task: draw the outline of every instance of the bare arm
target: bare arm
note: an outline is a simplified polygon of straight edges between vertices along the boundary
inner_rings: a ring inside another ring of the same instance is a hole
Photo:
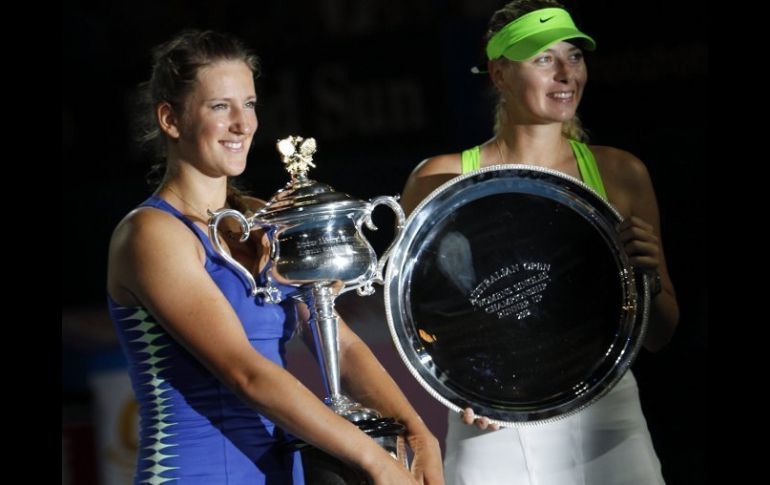
[[[619,227],[620,238],[633,265],[653,275],[657,272],[660,276],[661,292],[652,298],[650,319],[644,346],[650,351],[655,352],[665,346],[671,339],[679,320],[679,309],[674,288],[668,271],[661,237],[659,211],[656,197],[648,171],[642,162],[628,153],[628,158],[624,163],[628,179],[625,185],[630,205],[630,215]]]
[[[338,314],[339,326],[340,372],[341,385],[352,399],[366,406],[377,410],[387,417],[392,417],[406,426],[406,438],[415,455],[412,465],[412,472],[419,483],[432,484],[444,484],[439,442],[428,429],[395,382],[383,367],[368,347],[349,327]],[[309,312],[305,305],[298,305],[299,312],[303,325],[302,335],[305,343],[315,356],[314,343],[308,326]]]
[[[415,455],[411,470],[418,482],[430,485],[443,484],[442,461],[439,443],[401,391],[399,387],[379,362],[366,344],[340,319],[341,383],[354,399],[365,405],[376,409],[386,416],[393,417],[406,426],[406,438]]]
[[[192,233],[178,221],[159,211],[146,210],[131,217],[116,230],[111,251],[111,287],[131,295],[149,310],[162,326],[182,345],[246,403],[275,422],[280,427],[346,462],[365,470],[378,483],[410,483],[411,477],[397,466],[392,458],[372,440],[354,426],[332,412],[295,378],[281,367],[263,356],[251,347],[238,318],[231,306],[204,268],[200,244]]]

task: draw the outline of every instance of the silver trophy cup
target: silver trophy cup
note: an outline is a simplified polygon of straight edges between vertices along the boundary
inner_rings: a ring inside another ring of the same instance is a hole
[[[387,205],[395,212],[397,219],[397,240],[406,219],[395,197],[381,196],[366,202],[335,191],[331,187],[307,178],[307,170],[315,166],[311,158],[317,147],[314,139],[291,136],[278,141],[277,146],[287,170],[291,175],[291,181],[271,198],[265,207],[249,217],[236,210],[224,209],[212,213],[209,222],[209,234],[215,250],[250,282],[252,295],[263,295],[267,301],[277,302],[284,298],[274,283],[293,286],[299,290],[292,297],[305,302],[311,313],[310,324],[327,396],[324,401],[334,412],[355,423],[388,450],[395,457],[405,463],[406,454],[397,449],[404,447],[397,435],[404,428],[391,418],[383,418],[378,411],[363,407],[341,393],[340,385],[338,322],[333,305],[337,296],[355,289],[362,296],[373,294],[373,283],[383,284],[383,271],[393,247],[388,248],[380,259],[362,233],[364,223],[370,230],[376,230],[370,216],[377,205]],[[245,241],[254,229],[265,229],[270,241],[270,256],[267,270],[267,286],[259,287],[252,273],[231,257],[220,245],[218,226],[227,217],[236,218],[242,230],[241,241]]]

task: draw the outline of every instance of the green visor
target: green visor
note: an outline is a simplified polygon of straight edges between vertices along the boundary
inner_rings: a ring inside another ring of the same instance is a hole
[[[509,23],[493,36],[487,44],[486,51],[488,59],[496,59],[502,56],[514,61],[524,61],[543,51],[554,43],[565,40],[579,40],[576,44],[583,49],[593,51],[596,45],[592,38],[578,30],[568,12],[560,8],[545,8],[528,13]]]

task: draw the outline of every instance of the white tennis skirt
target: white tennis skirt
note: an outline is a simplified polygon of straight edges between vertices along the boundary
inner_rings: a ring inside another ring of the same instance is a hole
[[[547,424],[501,429],[497,431],[483,431],[471,425],[463,424],[459,415],[453,412],[449,413],[444,466],[447,485],[490,485],[501,484],[524,485],[651,485],[664,484],[660,463],[655,453],[640,404],[637,383],[629,370],[610,392],[591,406],[566,418]]]

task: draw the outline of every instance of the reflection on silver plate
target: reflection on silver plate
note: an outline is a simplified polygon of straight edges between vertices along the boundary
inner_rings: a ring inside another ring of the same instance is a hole
[[[385,303],[390,332],[407,367],[428,392],[453,411],[471,406],[477,414],[503,425],[531,424],[562,418],[595,402],[618,382],[641,346],[649,309],[649,286],[646,277],[636,277],[614,229],[621,219],[615,209],[580,181],[555,171],[532,166],[496,165],[454,178],[431,193],[412,213],[392,254],[385,280]]]

